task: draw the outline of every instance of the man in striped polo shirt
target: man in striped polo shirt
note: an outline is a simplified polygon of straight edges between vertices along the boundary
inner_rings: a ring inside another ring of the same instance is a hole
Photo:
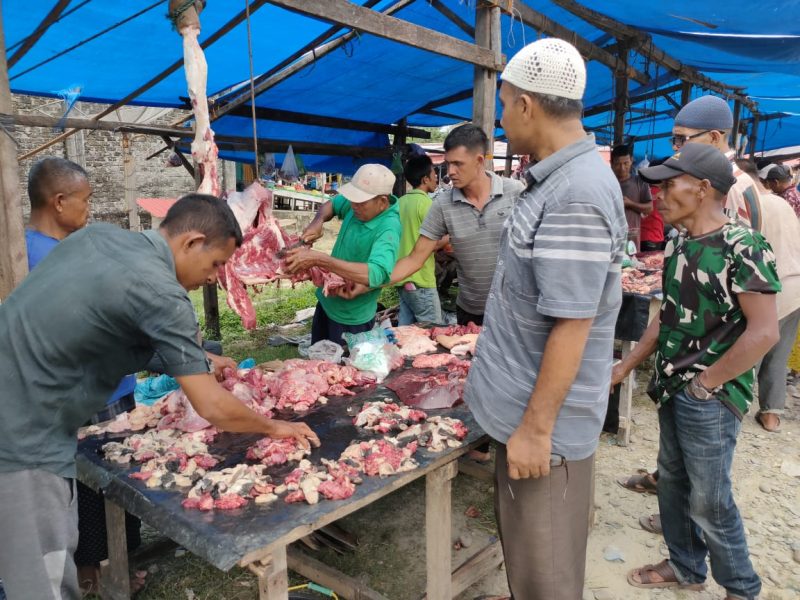
[[[481,427],[497,441],[495,504],[511,596],[528,600],[574,600],[582,596],[594,456],[606,411],[612,362],[614,328],[621,301],[620,272],[627,230],[620,185],[597,151],[593,136],[584,131],[581,119],[586,70],[578,51],[565,41],[549,38],[529,44],[510,60],[501,77],[502,124],[514,153],[531,154],[536,163],[525,171],[526,186],[505,225],[495,274],[488,300],[483,330],[465,389],[465,399]]]

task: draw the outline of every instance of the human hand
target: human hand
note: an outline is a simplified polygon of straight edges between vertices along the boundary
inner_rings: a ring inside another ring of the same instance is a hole
[[[551,439],[549,435],[538,434],[531,431],[529,427],[522,425],[512,434],[507,443],[507,457],[509,477],[514,480],[544,477],[548,476],[550,472],[551,450]]]
[[[611,388],[621,383],[629,373],[629,370],[622,365],[624,364],[620,361],[613,365],[612,369],[611,378]]]
[[[320,441],[317,435],[307,424],[299,422],[292,422],[277,420],[270,420],[266,433],[269,437],[276,439],[293,438],[297,440],[303,448],[308,448],[311,446],[316,447],[320,447]]]
[[[224,368],[230,368],[235,371],[237,368],[237,363],[232,358],[216,355],[207,351],[206,355],[214,370],[214,375],[218,381],[222,381],[224,378]]]
[[[319,239],[323,236],[323,226],[322,222],[312,221],[304,230],[300,236],[300,239],[310,246],[313,242]]]
[[[373,289],[363,284],[350,281],[347,281],[343,287],[333,290],[333,295],[346,299],[352,299]]]
[[[285,269],[289,274],[293,274],[297,272],[304,271],[318,265],[321,259],[326,256],[320,252],[312,250],[306,247],[298,247],[287,252],[285,259]]]

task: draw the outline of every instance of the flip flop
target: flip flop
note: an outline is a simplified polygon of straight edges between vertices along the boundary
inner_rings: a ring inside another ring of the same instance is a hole
[[[660,514],[652,514],[648,516],[643,516],[639,518],[640,525],[644,530],[657,535],[662,535],[663,531],[661,523]]]
[[[657,564],[651,564],[638,568],[633,569],[627,573],[627,580],[630,585],[634,587],[646,589],[659,589],[672,588],[696,591],[701,591],[705,589],[705,584],[683,584],[678,581],[674,571],[666,559]],[[663,581],[652,581],[652,573],[658,574]],[[641,581],[638,582],[633,579],[634,574],[639,574]]]
[[[639,493],[657,495],[657,482],[646,469],[638,469],[636,475],[633,475],[628,478],[623,478],[617,479],[617,483],[625,489]]]
[[[776,415],[778,422],[777,426],[773,428],[769,428],[764,424],[763,417],[763,413],[758,412],[755,417],[756,422],[766,431],[772,433],[778,433],[781,431],[780,422],[780,417]]]

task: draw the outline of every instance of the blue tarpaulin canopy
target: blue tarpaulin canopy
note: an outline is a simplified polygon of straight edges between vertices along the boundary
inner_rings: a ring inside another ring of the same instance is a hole
[[[759,151],[797,145],[800,129],[800,0],[762,2],[758,6],[740,1],[677,0],[666,3],[584,0],[580,4],[652,36],[653,44],[683,63],[724,84],[755,101],[761,115],[783,115],[761,121],[757,135]],[[67,90],[79,90],[81,100],[114,103],[126,98],[175,64],[177,68],[131,99],[128,103],[187,108],[181,41],[166,19],[167,0],[71,0],[58,19],[9,70],[12,92],[55,96]],[[409,126],[442,126],[472,118],[473,65],[362,32],[331,52],[320,56],[256,97],[256,107],[386,124],[407,120]],[[242,93],[250,78],[248,37],[243,2],[209,0],[202,14],[201,42],[215,40],[205,48],[208,65],[208,92],[220,102]],[[263,74],[329,29],[332,25],[258,0],[252,1],[251,40],[254,74]],[[640,141],[636,154],[663,155],[671,151],[667,137],[681,92],[672,93],[672,102],[663,97],[630,104],[625,133]],[[389,148],[387,134],[259,119],[258,134],[261,139],[316,142],[366,148]],[[459,25],[427,0],[416,0],[395,11],[392,16],[471,43],[472,38],[463,28],[475,27],[475,0],[439,0],[463,22]],[[614,74],[608,66],[591,59],[584,102],[588,109],[606,107],[584,121],[604,143],[613,137]],[[58,0],[4,0],[3,11],[7,56],[11,59],[55,5]],[[525,4],[611,53],[617,40],[606,31],[561,7],[558,0],[525,0]],[[677,76],[641,52],[629,52],[629,64],[651,78],[651,83],[630,82],[630,97],[678,84]],[[502,15],[502,52],[509,57],[541,34],[522,23],[518,12]],[[307,168],[352,172],[363,158],[302,155]],[[252,122],[245,116],[226,115],[212,124],[219,136],[252,137]],[[241,148],[222,151],[224,158],[252,161],[252,152]],[[398,0],[370,1],[373,10],[385,10]],[[742,109],[742,119],[751,118],[750,111]],[[350,31],[342,27],[331,39]],[[706,93],[695,88],[692,97]]]

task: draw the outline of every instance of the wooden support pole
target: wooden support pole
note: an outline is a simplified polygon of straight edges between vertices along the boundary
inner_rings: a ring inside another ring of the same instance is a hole
[[[130,581],[125,520],[125,510],[115,503],[104,499],[108,552],[108,561],[101,567],[101,597],[108,600],[128,600],[130,596]]]
[[[629,101],[631,105],[636,104],[660,97],[669,97],[668,95],[681,90],[681,85],[677,84],[666,88],[663,88],[635,96],[630,97]],[[613,102],[595,105],[584,110],[584,117],[588,117],[604,113],[614,108]]]
[[[393,142],[393,150],[394,154],[400,153],[403,156],[407,140],[406,125],[406,119],[404,118],[400,120],[398,133],[395,134]],[[393,189],[393,194],[398,197],[404,195],[406,192],[406,181],[404,173],[396,173],[395,176],[396,177]]]
[[[739,133],[739,129],[741,114],[741,102],[737,100],[734,101],[733,120],[733,124],[730,142],[733,148],[736,157],[741,157],[741,146],[739,142],[740,137]]]
[[[755,159],[756,146],[758,139],[758,130],[760,122],[760,113],[754,113],[753,118],[751,124],[749,146],[749,154],[751,158]]]
[[[12,136],[14,132],[13,122],[7,119],[1,118],[0,124],[0,301],[5,300],[27,274],[27,254],[24,233],[23,217],[16,143]],[[2,9],[0,5],[0,113],[9,114],[13,112],[5,50],[6,46],[3,28]]]
[[[487,161],[492,160],[496,113],[497,75],[495,70],[475,66],[474,72],[473,112],[472,119],[473,124],[483,129],[488,138],[488,148]],[[476,16],[475,39],[476,45],[493,52],[498,63],[501,57],[500,34],[500,22],[501,12],[499,7],[495,6],[476,3]]]
[[[628,107],[628,79],[625,68],[628,63],[628,48],[624,43],[620,42],[618,59],[621,65],[620,69],[615,74],[614,122],[614,144],[621,144],[624,140],[625,124]]]
[[[135,178],[135,162],[131,148],[131,139],[129,133],[122,133],[122,140],[123,168],[125,202],[129,213],[129,228],[132,232],[141,230],[137,202],[138,193]]]
[[[690,81],[683,81],[681,89],[681,107],[685,106],[689,103],[691,96],[691,92],[693,85]]]
[[[258,578],[259,586],[259,600],[288,600],[288,576],[287,555],[286,546],[282,546],[273,550],[269,558],[262,562],[268,561]]]
[[[426,474],[426,552],[427,574],[427,600],[449,600],[453,599],[451,551],[452,521],[451,480],[456,476],[458,468],[456,460]]]
[[[445,16],[471,38],[475,39],[475,29],[461,18],[459,15],[452,10],[440,0],[429,0],[431,6]]]
[[[504,174],[505,177],[510,177],[512,172],[513,164],[513,156],[509,154],[508,150],[511,148],[507,148],[505,161]]]

